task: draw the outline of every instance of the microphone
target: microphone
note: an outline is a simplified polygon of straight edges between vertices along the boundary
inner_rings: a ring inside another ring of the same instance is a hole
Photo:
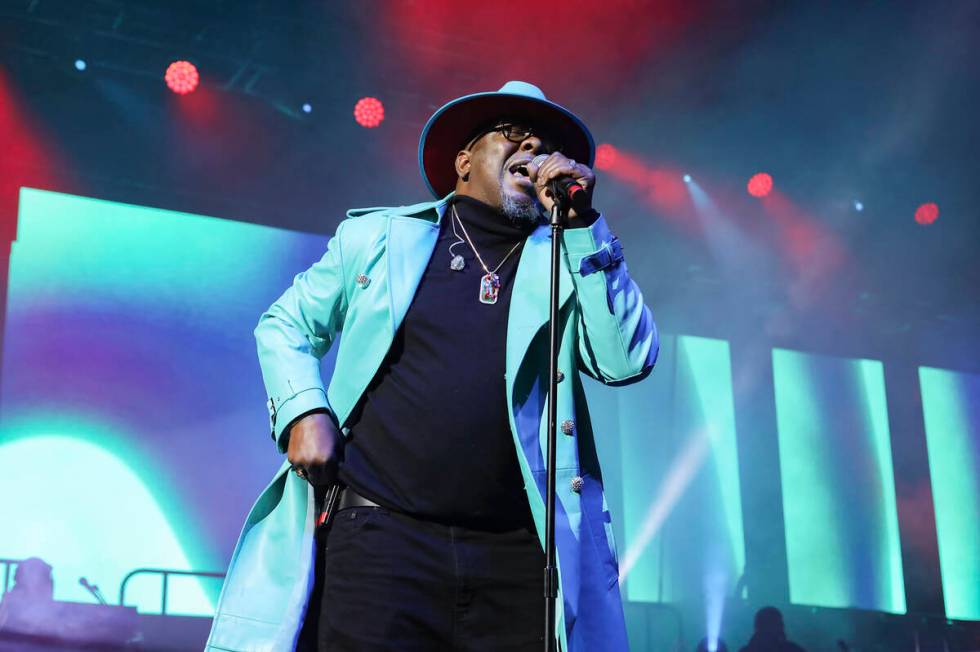
[[[97,585],[93,585],[88,582],[87,578],[83,577],[79,577],[79,584],[84,587],[87,591],[93,595],[100,604],[106,605],[107,603]]]
[[[563,176],[551,181],[550,188],[552,194],[556,200],[572,207],[580,213],[587,211],[591,205],[588,194],[582,186],[571,176]],[[530,164],[536,175],[537,170],[550,155],[540,154],[532,159]]]

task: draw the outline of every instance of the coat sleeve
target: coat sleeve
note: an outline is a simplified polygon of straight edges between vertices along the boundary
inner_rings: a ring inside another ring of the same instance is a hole
[[[650,310],[644,303],[642,293],[629,275],[618,239],[612,235],[604,218],[600,215],[589,227],[565,229],[564,234],[565,251],[578,302],[578,349],[579,369],[605,384],[625,384],[643,379],[652,369],[659,351],[658,333]]]
[[[288,446],[288,427],[297,417],[313,410],[324,409],[331,413],[320,371],[320,360],[327,351],[343,324],[348,304],[341,243],[343,230],[346,222],[342,222],[322,258],[308,269],[295,277],[292,284],[260,318],[254,332],[263,379],[267,390],[272,436],[282,453]]]

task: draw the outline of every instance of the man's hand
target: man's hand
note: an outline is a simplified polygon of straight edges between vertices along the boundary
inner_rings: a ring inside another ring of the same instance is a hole
[[[287,456],[290,463],[299,474],[315,486],[329,486],[336,481],[339,460],[342,450],[343,438],[327,414],[323,412],[314,412],[296,421],[290,428]]]
[[[566,176],[572,177],[583,187],[590,199],[590,205],[595,183],[595,176],[592,170],[587,166],[568,158],[559,152],[553,152],[537,169],[533,179],[538,198],[545,210],[550,214],[554,202],[549,188],[551,180]],[[578,215],[574,208],[570,208],[568,215],[569,219],[575,219]]]

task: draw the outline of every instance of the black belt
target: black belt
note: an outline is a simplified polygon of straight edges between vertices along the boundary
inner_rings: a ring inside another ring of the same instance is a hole
[[[359,494],[349,487],[345,487],[341,492],[335,513],[347,509],[357,507],[370,507],[379,508],[383,506]]]

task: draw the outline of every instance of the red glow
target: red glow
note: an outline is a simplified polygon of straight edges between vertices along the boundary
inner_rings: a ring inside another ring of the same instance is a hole
[[[85,192],[72,174],[77,166],[72,166],[56,145],[56,141],[43,129],[37,117],[6,75],[4,69],[0,67],[0,237],[0,260],[4,260],[2,250],[15,236],[20,188],[24,186],[79,194]],[[6,277],[6,267],[0,273],[0,289]]]
[[[795,276],[792,285],[790,299],[798,308],[814,302],[832,285],[834,272],[849,263],[849,256],[843,244],[832,231],[824,227],[818,218],[808,213],[788,197],[775,189],[760,202],[769,219],[767,225],[784,255],[792,266]]]
[[[194,91],[198,85],[199,81],[199,74],[197,69],[192,63],[182,60],[173,62],[169,65],[165,73],[165,80],[168,87],[174,92],[180,95],[185,95]]]
[[[657,54],[670,52],[670,46],[689,37],[688,29],[696,24],[703,29],[703,3],[666,0],[649,3],[628,3],[628,9],[587,0],[568,0],[558,6],[548,2],[461,2],[457,0],[426,0],[422,2],[391,2],[376,16],[386,46],[395,52],[377,62],[390,75],[403,76],[410,70],[414,88],[435,106],[465,93],[497,89],[508,80],[523,80],[540,86],[547,96],[580,112],[593,108],[598,116],[606,108],[605,94],[619,96],[634,91],[636,73],[658,59]],[[567,44],[556,45],[561,56],[522,56],[531,51],[528,44],[540,42],[542,25],[549,34],[562,34],[573,43],[587,42],[588,55],[576,57],[573,69],[568,68]],[[457,79],[461,64],[466,68],[466,83],[449,82]],[[424,35],[425,47],[419,47],[420,35]]]
[[[915,212],[915,221],[921,225],[929,225],[933,223],[938,219],[939,213],[939,209],[937,204],[931,202],[920,205]]]
[[[773,186],[773,181],[771,176],[763,171],[752,176],[748,182],[747,187],[749,194],[755,197],[760,198],[768,196],[772,190]]]
[[[384,108],[382,102],[376,98],[372,97],[364,97],[357,102],[354,108],[354,116],[357,123],[362,126],[368,128],[374,128],[379,126],[384,119]]]
[[[609,170],[615,163],[617,158],[618,152],[616,148],[609,144],[601,144],[596,147],[595,168],[601,170]]]
[[[602,144],[597,149],[595,168],[602,170],[611,177],[631,187],[640,199],[655,211],[657,217],[671,221],[680,226],[693,229],[694,225],[687,219],[690,206],[688,193],[680,170],[668,166],[649,163],[637,156],[608,144]]]

